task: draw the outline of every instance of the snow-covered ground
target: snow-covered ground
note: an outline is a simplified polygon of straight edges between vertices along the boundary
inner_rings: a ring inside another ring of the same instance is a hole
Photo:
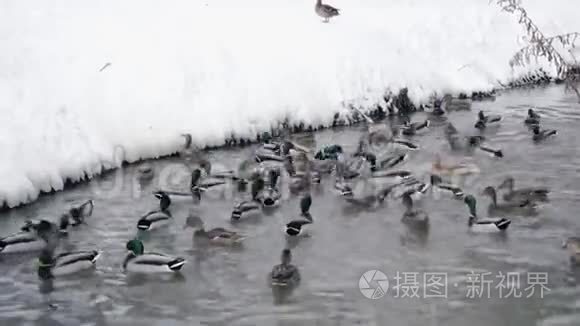
[[[377,102],[387,89],[394,91],[407,86],[412,100],[421,101],[433,93],[487,90],[514,76],[507,61],[524,43],[524,32],[514,17],[485,0],[332,0],[331,4],[343,10],[341,16],[324,25],[314,13],[314,0],[123,0],[1,0],[0,5],[0,127],[0,205],[5,201],[9,207],[34,200],[40,191],[61,190],[66,179],[77,180],[86,174],[90,176],[121,163],[116,151],[122,150],[126,161],[162,156],[176,151],[182,144],[181,132],[190,132],[199,145],[219,145],[230,135],[251,136],[285,117],[306,123],[329,124],[345,102]],[[577,0],[523,1],[530,15],[547,35],[580,30]]]

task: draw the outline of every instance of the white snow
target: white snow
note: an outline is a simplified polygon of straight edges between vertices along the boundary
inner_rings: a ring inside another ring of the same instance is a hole
[[[329,124],[345,102],[370,103],[378,101],[387,89],[394,91],[407,86],[412,100],[421,101],[433,93],[488,90],[514,76],[507,61],[522,46],[524,33],[515,16],[501,11],[487,0],[332,0],[331,4],[341,9],[342,15],[324,25],[314,13],[314,0],[122,0],[1,0],[0,5],[0,135],[0,201],[11,207],[36,199],[40,191],[61,190],[66,179],[77,180],[85,174],[92,176],[107,168],[119,166],[122,160],[132,161],[165,155],[177,151],[182,143],[179,133],[190,132],[199,145],[219,145],[231,134],[252,136],[285,117],[314,124]],[[580,31],[580,22],[577,18],[577,0],[523,1],[530,15],[547,34]],[[99,72],[107,62],[111,65]]]

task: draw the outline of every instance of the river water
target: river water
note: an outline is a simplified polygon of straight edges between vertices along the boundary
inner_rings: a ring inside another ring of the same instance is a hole
[[[156,200],[150,193],[157,188],[187,187],[187,170],[176,157],[147,162],[156,170],[156,177],[150,184],[141,184],[136,179],[138,165],[131,165],[65,191],[45,196],[30,205],[0,213],[0,230],[6,235],[16,231],[26,218],[55,218],[73,202],[91,198],[95,200],[95,210],[87,224],[74,229],[63,245],[65,249],[99,249],[104,252],[94,271],[47,282],[37,279],[35,255],[0,256],[0,325],[419,325],[580,325],[580,271],[572,267],[561,244],[566,237],[580,234],[580,175],[580,154],[576,140],[579,135],[580,107],[575,96],[559,86],[504,92],[493,101],[475,102],[471,112],[453,112],[446,118],[463,131],[473,133],[476,110],[504,115],[501,127],[485,131],[489,144],[503,149],[506,158],[498,159],[477,153],[471,158],[481,169],[480,175],[465,182],[466,191],[477,195],[481,216],[488,202],[479,194],[486,185],[497,185],[509,174],[516,179],[516,187],[543,185],[551,189],[550,202],[542,205],[536,217],[512,217],[512,224],[506,235],[474,234],[467,231],[467,211],[463,202],[447,199],[426,198],[420,206],[429,213],[431,224],[428,233],[413,232],[401,223],[402,205],[392,199],[379,209],[353,208],[335,195],[328,177],[313,193],[312,215],[315,221],[310,237],[289,244],[281,232],[284,223],[298,215],[298,198],[285,192],[282,206],[257,220],[232,225],[229,220],[233,202],[243,197],[230,188],[209,194],[196,206],[187,198],[173,200],[172,211],[176,221],[168,228],[152,232],[143,239],[147,250],[182,256],[188,261],[180,274],[163,276],[125,275],[120,268],[126,252],[125,243],[136,235],[136,222],[142,214],[156,207]],[[232,248],[193,245],[191,231],[183,230],[184,219],[191,209],[202,216],[208,227],[222,226],[245,233],[248,237],[242,247]],[[449,154],[449,160],[461,158],[450,153],[443,134],[442,121],[435,119],[428,132],[414,137],[422,149],[413,153],[404,167],[419,174],[428,171],[437,152]],[[279,260],[280,250],[287,246],[293,247],[294,263],[301,269],[302,283],[292,293],[284,295],[272,291],[266,281],[267,274]],[[313,136],[317,146],[333,143],[345,144],[346,150],[353,150],[364,126],[320,131]],[[556,128],[559,133],[555,138],[539,144],[533,142],[529,131],[522,122],[530,105],[537,107],[545,128]],[[382,271],[390,282],[385,295],[377,299],[367,299],[359,290],[359,278],[369,270]],[[253,149],[219,149],[210,153],[215,170],[234,169]],[[417,114],[412,120],[421,121],[426,114]]]

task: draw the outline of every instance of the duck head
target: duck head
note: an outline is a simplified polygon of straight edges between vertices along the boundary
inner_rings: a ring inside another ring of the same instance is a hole
[[[131,240],[126,243],[126,249],[136,256],[142,255],[144,252],[144,246],[141,240],[135,239]]]
[[[486,119],[485,114],[484,115],[483,111],[480,110],[478,113],[478,120],[483,121],[487,120]]]
[[[467,195],[464,199],[465,204],[467,205],[470,213],[470,216],[475,218],[477,216],[476,211],[476,200],[474,196],[472,195]]]
[[[282,253],[281,254],[281,264],[284,265],[290,265],[292,260],[292,254],[290,249],[283,249]]]
[[[437,185],[442,183],[442,179],[439,175],[433,174],[432,174],[430,178],[430,183],[433,185]]]

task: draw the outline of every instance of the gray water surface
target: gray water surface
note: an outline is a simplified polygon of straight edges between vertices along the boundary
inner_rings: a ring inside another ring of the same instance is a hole
[[[510,217],[513,221],[506,235],[473,234],[467,231],[467,210],[460,200],[426,198],[420,205],[430,214],[431,226],[428,234],[414,232],[401,223],[402,205],[390,199],[382,208],[365,210],[351,207],[332,191],[332,181],[327,177],[321,187],[313,189],[312,214],[315,220],[311,236],[289,244],[282,233],[283,225],[298,214],[298,198],[285,192],[282,207],[256,220],[232,225],[229,220],[233,204],[246,196],[231,189],[209,194],[197,206],[188,198],[174,200],[172,210],[175,220],[169,228],[155,231],[143,238],[147,250],[182,256],[188,261],[181,274],[161,276],[125,275],[120,268],[126,253],[125,242],[136,236],[136,223],[140,216],[157,206],[151,192],[158,188],[186,188],[188,170],[175,158],[151,161],[158,176],[149,184],[141,185],[135,178],[138,166],[133,165],[62,192],[44,196],[32,205],[0,213],[2,235],[12,234],[28,218],[57,218],[72,202],[93,198],[96,204],[93,215],[86,224],[73,230],[63,246],[66,250],[99,249],[104,252],[94,271],[44,282],[37,279],[35,255],[0,256],[0,325],[405,325],[580,325],[580,272],[570,266],[567,253],[561,249],[562,240],[571,235],[580,235],[580,187],[578,147],[580,108],[576,98],[557,85],[545,88],[509,91],[492,101],[474,103],[472,112],[455,112],[446,117],[462,131],[473,133],[476,112],[480,109],[505,116],[500,128],[485,131],[491,145],[502,148],[506,157],[500,160],[478,153],[472,157],[482,171],[478,177],[465,181],[466,190],[478,197],[480,214],[485,215],[487,201],[479,194],[486,185],[498,185],[507,174],[516,178],[516,186],[545,185],[551,189],[550,202],[543,205],[535,217]],[[208,227],[221,226],[245,233],[248,237],[240,248],[194,246],[191,231],[183,230],[184,221],[190,209],[200,214]],[[423,148],[413,153],[404,167],[422,175],[429,170],[436,152],[448,153],[449,160],[462,158],[450,153],[443,136],[442,121],[434,120],[429,132],[414,138]],[[267,274],[278,261],[281,248],[293,247],[294,263],[300,268],[303,281],[293,293],[283,296],[273,293],[266,281]],[[367,270],[380,270],[389,277],[390,287],[381,299],[366,299],[359,290],[359,279]],[[558,137],[541,144],[533,144],[529,130],[522,123],[529,106],[538,107],[545,128],[558,128]],[[364,126],[323,131],[315,134],[316,146],[339,142],[353,151]],[[215,170],[234,169],[253,149],[214,150],[210,154]],[[444,273],[448,292],[440,298],[426,298],[423,283],[424,273]],[[500,273],[520,276],[520,298],[500,296],[497,277]],[[548,276],[543,298],[537,293],[526,299],[527,277],[531,273]],[[468,276],[483,273],[492,281],[489,289],[474,297]],[[407,291],[417,290],[418,298],[403,298],[404,286],[395,289],[397,273],[407,275]],[[421,121],[426,114],[417,114],[412,120]],[[413,275],[417,277],[419,288],[413,284]]]

